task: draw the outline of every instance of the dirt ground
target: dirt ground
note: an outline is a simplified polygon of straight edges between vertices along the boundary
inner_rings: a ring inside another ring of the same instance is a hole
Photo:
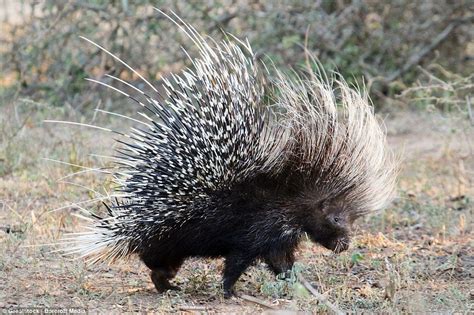
[[[136,259],[112,265],[89,266],[79,259],[72,260],[54,251],[57,247],[47,245],[58,241],[65,232],[81,229],[68,203],[94,198],[94,193],[81,187],[88,186],[102,191],[109,184],[97,175],[85,173],[74,180],[63,176],[78,171],[74,167],[51,162],[41,158],[56,159],[82,165],[97,165],[98,159],[89,153],[112,154],[113,139],[97,131],[47,124],[42,121],[62,116],[61,110],[25,102],[16,112],[7,105],[2,110],[4,141],[0,147],[0,310],[13,307],[75,307],[93,312],[147,311],[161,313],[173,312],[246,313],[274,312],[278,310],[327,311],[325,307],[295,279],[285,280],[275,279],[261,262],[250,268],[238,282],[236,289],[239,294],[255,297],[257,301],[241,298],[223,299],[220,282],[221,260],[192,259],[186,262],[175,280],[182,290],[159,294],[155,292],[145,267]],[[423,112],[404,112],[400,110],[386,116],[389,144],[402,159],[398,196],[389,209],[360,221],[349,251],[336,255],[305,240],[299,248],[296,269],[320,292],[342,311],[387,312],[474,312],[474,245],[473,228],[474,194],[474,132],[466,118]],[[112,125],[120,123],[112,119],[99,123]]]

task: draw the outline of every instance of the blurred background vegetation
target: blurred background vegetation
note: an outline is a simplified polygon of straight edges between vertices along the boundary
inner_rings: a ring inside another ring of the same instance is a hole
[[[473,34],[474,2],[467,0],[436,1],[432,0],[411,1],[407,0],[380,1],[376,0],[218,1],[79,0],[11,1],[3,1],[3,23],[1,35],[1,63],[0,85],[4,92],[25,96],[36,102],[43,102],[56,106],[67,105],[78,111],[96,105],[98,97],[84,77],[98,77],[107,73],[134,81],[135,77],[97,48],[79,39],[80,35],[94,40],[122,58],[148,78],[159,80],[171,72],[176,72],[188,63],[180,46],[192,51],[192,44],[171,22],[153,10],[153,6],[174,12],[202,32],[217,40],[225,38],[224,30],[242,38],[248,38],[258,55],[267,56],[279,67],[297,67],[305,62],[304,46],[321,61],[327,71],[337,70],[350,82],[366,83],[377,108],[388,109],[396,107],[421,107],[434,106],[444,110],[459,109],[468,115],[467,96],[472,92],[474,51]]]
[[[196,304],[231,313],[259,313],[262,309],[241,301],[221,301],[218,272],[222,267],[222,262],[193,260],[184,266],[177,279],[184,289],[181,293],[159,296],[151,289],[147,272],[143,266],[127,263],[117,266],[89,267],[79,260],[71,264],[44,244],[55,243],[64,231],[76,231],[80,225],[74,214],[78,207],[93,207],[89,201],[112,189],[110,178],[82,170],[108,166],[101,156],[109,155],[117,145],[111,134],[94,129],[44,123],[46,119],[68,120],[124,131],[134,123],[93,110],[98,108],[134,117],[136,108],[124,96],[86,81],[86,76],[108,82],[107,73],[121,78],[146,91],[143,82],[114,59],[79,37],[85,36],[115,53],[158,87],[159,81],[189,64],[181,45],[193,56],[198,56],[192,43],[168,20],[152,8],[171,10],[214,40],[224,39],[227,32],[248,40],[259,57],[269,59],[281,69],[304,67],[306,62],[305,46],[319,60],[327,71],[337,70],[351,83],[366,86],[380,117],[386,122],[389,145],[402,160],[398,187],[399,195],[388,210],[365,219],[354,233],[356,238],[349,251],[336,256],[306,242],[299,251],[299,259],[309,279],[344,310],[388,313],[467,312],[474,310],[474,109],[472,96],[474,91],[474,0],[338,0],[286,1],[230,0],[226,1],[78,0],[0,0],[0,254],[0,306],[43,306],[74,305],[96,310],[176,312],[180,305]],[[282,303],[279,307],[327,312],[320,304],[282,280],[276,280],[261,266],[257,266],[240,281],[240,291]],[[63,161],[58,164],[41,157]]]

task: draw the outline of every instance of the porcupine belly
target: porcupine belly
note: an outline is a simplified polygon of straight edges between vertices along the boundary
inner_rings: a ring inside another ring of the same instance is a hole
[[[140,253],[140,257],[151,271],[151,278],[157,290],[178,289],[168,282],[175,276],[181,265],[188,257],[203,257],[210,258],[225,257],[224,286],[227,282],[226,296],[230,296],[232,292],[231,288],[237,277],[250,265],[257,259],[262,259],[275,274],[281,274],[291,269],[294,261],[293,251],[297,245],[300,231],[296,229],[289,229],[288,225],[282,220],[280,215],[270,210],[257,212],[243,209],[244,203],[240,202],[233,212],[229,210],[226,218],[209,216],[204,219],[191,220],[175,231],[171,231],[169,236],[160,239],[156,238],[151,241],[144,251]]]

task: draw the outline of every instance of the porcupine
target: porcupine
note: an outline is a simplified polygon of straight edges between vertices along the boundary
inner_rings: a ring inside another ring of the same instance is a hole
[[[120,140],[122,146],[115,157],[117,170],[114,174],[118,198],[111,198],[105,202],[108,213],[102,217],[92,213],[93,222],[90,231],[74,234],[74,245],[66,250],[87,257],[91,262],[110,261],[136,253],[151,271],[151,278],[158,292],[176,288],[170,282],[186,258],[192,257],[224,257],[223,285],[225,298],[234,294],[233,287],[240,276],[256,259],[262,259],[276,275],[292,269],[294,261],[294,252],[302,236],[306,234],[313,241],[337,253],[348,249],[352,223],[358,218],[387,204],[394,190],[395,164],[386,144],[385,135],[366,96],[357,89],[352,89],[340,78],[331,81],[314,71],[304,75],[290,76],[277,70],[273,80],[264,80],[249,43],[230,36],[224,41],[217,43],[203,37],[191,26],[175,15],[171,17],[160,11],[176,24],[199,49],[199,56],[191,60],[191,66],[169,80],[163,79],[165,95],[159,98],[148,94],[117,77],[110,77],[128,86],[136,94],[130,94],[97,80],[89,80],[109,87],[130,98],[141,106],[143,121]],[[158,90],[133,68],[98,44],[85,39],[120,62],[144,81],[158,95]],[[276,90],[272,97],[265,97],[265,91]]]

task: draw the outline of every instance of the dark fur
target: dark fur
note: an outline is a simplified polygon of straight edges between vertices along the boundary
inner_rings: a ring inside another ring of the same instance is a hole
[[[193,217],[182,226],[170,232],[166,236],[149,240],[146,245],[141,247],[139,254],[144,263],[152,270],[151,277],[156,289],[161,292],[168,289],[176,289],[168,281],[173,278],[185,259],[189,257],[226,257],[223,277],[224,293],[227,298],[233,294],[233,286],[243,272],[257,259],[263,259],[275,274],[281,274],[291,269],[294,262],[294,252],[302,235],[305,231],[311,239],[332,250],[338,252],[347,249],[349,241],[348,229],[349,223],[341,208],[332,208],[327,206],[329,200],[322,200],[312,193],[310,198],[304,197],[301,190],[289,184],[291,181],[261,176],[250,183],[244,183],[228,192],[222,192],[212,207],[190,211]],[[338,222],[334,222],[335,217]]]

